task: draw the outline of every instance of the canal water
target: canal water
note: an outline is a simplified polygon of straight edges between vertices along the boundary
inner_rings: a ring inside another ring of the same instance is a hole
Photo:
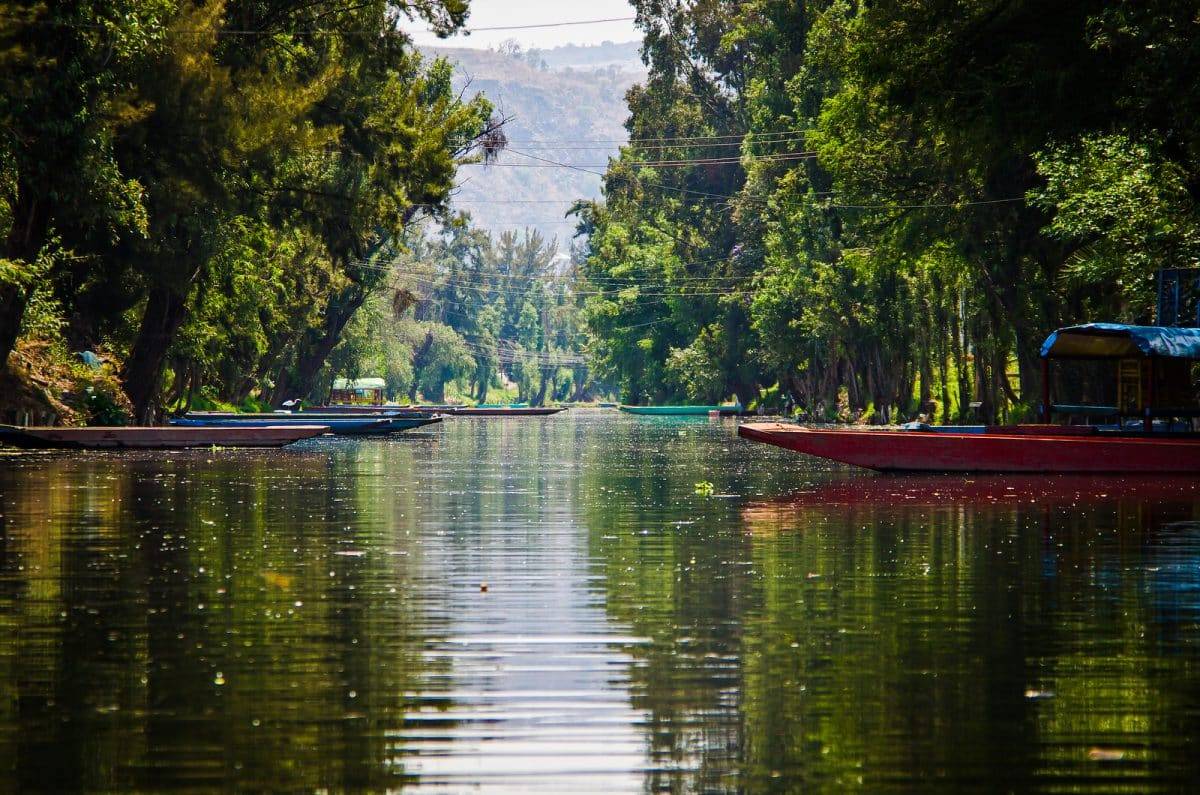
[[[51,791],[368,791],[409,788],[450,791],[847,791],[1143,792],[1194,788],[1200,775],[1200,489],[1193,480],[889,477],[834,467],[736,438],[733,420],[647,418],[580,410],[537,419],[457,419],[394,439],[314,441],[280,451],[3,455],[0,461],[0,768],[6,788]]]

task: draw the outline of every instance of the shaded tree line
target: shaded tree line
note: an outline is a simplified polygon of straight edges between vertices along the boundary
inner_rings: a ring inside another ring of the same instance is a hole
[[[448,62],[421,58],[397,25],[407,17],[449,34],[466,21],[467,0],[340,3],[146,0],[50,3],[3,0],[0,6],[0,366],[22,338],[52,331],[61,351],[102,350],[114,360],[135,419],[145,421],[200,392],[235,403],[253,395],[270,402],[311,393],[354,315],[388,280],[377,262],[400,251],[403,236],[422,217],[448,217],[447,204],[458,165],[494,154],[505,141],[487,100],[454,91]]]
[[[383,376],[388,398],[395,400],[443,402],[452,398],[486,403],[492,390],[534,405],[592,397],[594,388],[584,355],[586,332],[583,323],[579,278],[569,258],[559,256],[557,244],[531,229],[494,236],[471,225],[466,217],[435,231],[423,229],[406,239],[405,250],[387,265],[388,289],[379,293],[355,319],[330,362],[328,377]]]
[[[942,420],[968,416],[972,402],[987,420],[1026,415],[1040,391],[1037,351],[1046,333],[1062,324],[1092,320],[1153,321],[1154,271],[1162,266],[1194,266],[1200,256],[1200,127],[1194,71],[1200,63],[1200,23],[1193,3],[1176,1],[1043,3],[982,0],[894,0],[887,2],[749,0],[634,0],[649,76],[628,93],[630,143],[606,169],[604,202],[579,205],[580,230],[590,235],[584,272],[598,288],[587,309],[597,367],[631,400],[716,400],[729,394],[791,396],[805,411],[886,421],[924,411]]]

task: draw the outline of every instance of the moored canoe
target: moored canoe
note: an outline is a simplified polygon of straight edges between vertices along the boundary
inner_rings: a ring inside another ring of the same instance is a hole
[[[742,437],[826,459],[879,471],[933,472],[1124,473],[1169,473],[1200,472],[1200,436],[1172,436],[1060,433],[1048,429],[1039,433],[996,428],[984,433],[936,433],[890,430],[813,429],[778,423],[750,423],[737,428]]]
[[[624,412],[637,415],[660,416],[706,416],[713,412],[718,412],[724,416],[741,414],[742,410],[741,404],[724,404],[722,405],[668,405],[646,406],[619,405],[619,409]]]
[[[325,405],[308,407],[297,413],[310,414],[319,413],[357,415],[395,415],[404,416],[410,414],[450,413],[461,406],[453,405],[393,405],[371,406],[340,404]]]
[[[297,416],[280,419],[206,418],[178,418],[170,421],[172,426],[221,428],[226,427],[269,427],[275,425],[289,426],[316,423],[328,427],[331,433],[339,435],[380,435],[408,430],[442,421],[440,417],[417,417],[405,418],[383,417],[327,418],[323,417],[307,419]]]
[[[324,423],[329,420],[341,420],[358,422],[383,419],[421,419],[431,417],[429,412],[390,410],[374,414],[308,411],[292,413],[243,413],[221,412],[189,412],[181,419],[211,421],[234,420],[248,420],[284,423]]]
[[[0,443],[28,449],[177,449],[218,446],[225,447],[279,447],[328,432],[328,428],[322,424],[280,426],[211,428],[207,427],[32,427],[0,426]]]
[[[455,416],[484,416],[507,417],[544,416],[555,414],[567,410],[563,407],[498,407],[494,408],[484,407],[459,407],[450,412]]]

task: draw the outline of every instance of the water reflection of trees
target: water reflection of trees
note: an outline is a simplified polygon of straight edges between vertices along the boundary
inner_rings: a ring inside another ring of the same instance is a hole
[[[390,739],[404,719],[404,695],[428,665],[422,656],[424,632],[435,631],[419,612],[411,587],[421,550],[397,524],[413,514],[413,493],[390,488],[380,474],[413,465],[403,448],[381,445],[325,454],[204,453],[165,457],[49,458],[0,471],[0,513],[4,531],[0,599],[0,660],[5,668],[2,763],[21,787],[62,791],[84,789],[246,788],[255,790],[378,789],[405,780]],[[366,476],[341,477],[348,467]]]
[[[588,517],[593,554],[602,564],[610,614],[655,641],[630,672],[636,705],[651,715],[646,737],[656,764],[646,787],[697,790],[845,789],[1073,788],[1133,792],[1151,785],[1184,786],[1200,777],[1200,765],[1189,748],[1200,694],[1193,664],[1199,645],[1200,577],[1195,574],[1200,548],[1200,493],[1193,484],[1084,484],[998,483],[993,494],[950,492],[933,497],[908,495],[872,502],[869,490],[903,481],[846,476],[848,500],[828,502],[827,474],[812,479],[808,498],[777,502],[745,501],[737,511],[679,504],[693,477],[690,467],[678,467],[675,480],[637,481],[635,459],[615,474],[596,467],[595,494],[620,495],[608,507],[597,501]],[[735,465],[715,487],[744,493],[753,489]],[[659,520],[668,505],[675,514],[690,512],[696,523],[665,528]],[[710,457],[709,471],[730,463]]]

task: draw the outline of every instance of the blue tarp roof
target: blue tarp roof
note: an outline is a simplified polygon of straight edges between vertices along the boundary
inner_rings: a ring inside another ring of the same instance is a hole
[[[1048,337],[1041,348],[1041,357],[1066,358],[1134,358],[1150,356],[1187,359],[1200,359],[1200,328],[1189,328],[1138,326],[1110,323],[1091,323],[1059,329]]]

